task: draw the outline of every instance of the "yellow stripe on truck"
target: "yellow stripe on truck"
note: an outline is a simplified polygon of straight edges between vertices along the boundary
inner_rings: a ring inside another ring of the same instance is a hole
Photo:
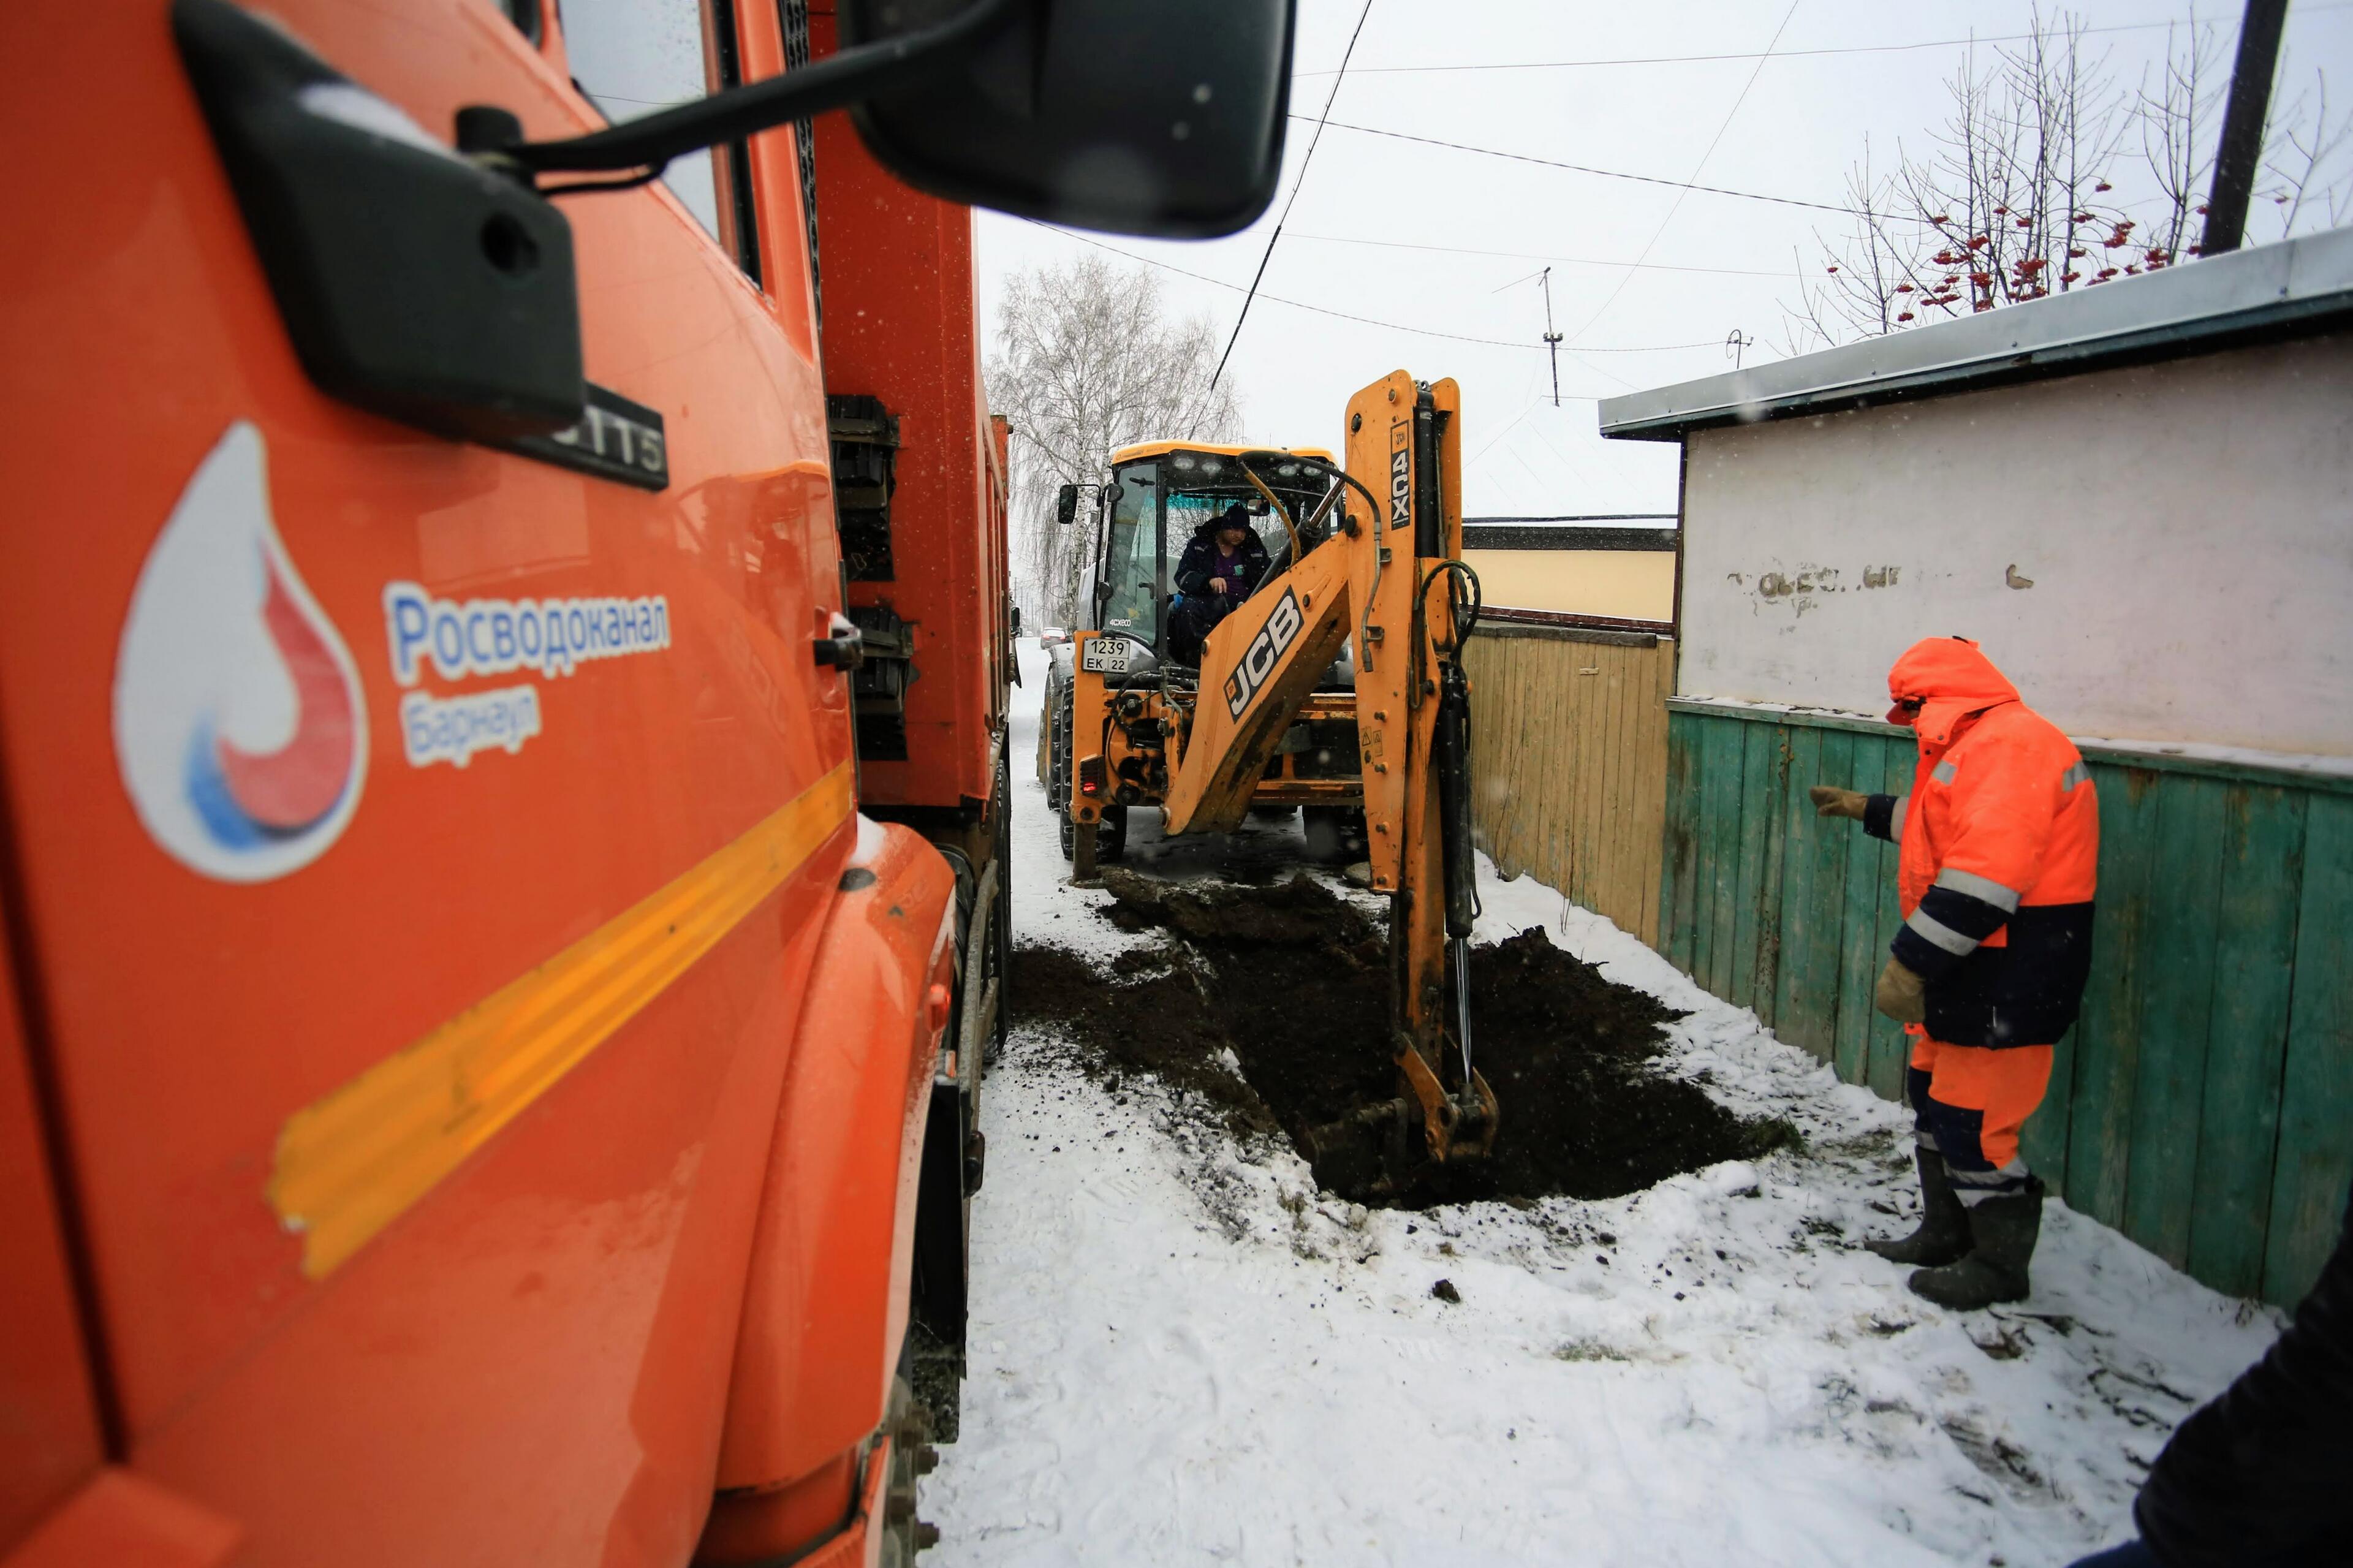
[[[747,833],[533,970],[290,1117],[280,1133],[268,1197],[284,1225],[304,1237],[303,1270],[313,1279],[326,1276],[413,1205],[675,981],[801,868],[851,814],[853,767],[846,762]]]

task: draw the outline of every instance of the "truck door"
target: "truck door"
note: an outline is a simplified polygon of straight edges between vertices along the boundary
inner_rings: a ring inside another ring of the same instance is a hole
[[[0,550],[0,735],[9,921],[32,965],[26,1046],[53,1093],[114,1458],[242,1526],[253,1563],[681,1563],[708,1500],[746,1250],[789,1037],[818,923],[853,833],[845,681],[810,651],[839,599],[793,132],[673,165],[664,184],[568,197],[593,407],[573,432],[502,451],[429,435],[325,397],[298,363],[159,0],[36,9],[10,28],[27,62],[0,106],[30,242],[0,248],[0,398],[24,454]],[[270,16],[393,111],[370,123],[445,144],[460,105],[510,105],[534,138],[574,134],[650,100],[785,68],[777,7],[690,0],[501,5],[479,0],[271,0]],[[63,123],[90,128],[70,157],[41,153]]]

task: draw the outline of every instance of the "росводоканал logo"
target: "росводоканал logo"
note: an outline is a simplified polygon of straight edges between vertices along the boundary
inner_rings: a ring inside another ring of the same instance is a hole
[[[141,572],[118,650],[112,726],[121,776],[142,822],[163,847],[195,871],[226,880],[251,883],[284,876],[317,858],[339,837],[357,805],[366,761],[366,712],[356,668],[342,638],[292,565],[271,519],[264,440],[254,424],[234,423],[196,469],[153,545]]]

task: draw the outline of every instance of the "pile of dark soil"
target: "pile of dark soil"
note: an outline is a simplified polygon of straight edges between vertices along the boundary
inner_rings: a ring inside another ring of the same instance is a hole
[[[1112,978],[1065,948],[1021,945],[1013,949],[1007,992],[1015,1022],[1050,1021],[1081,1047],[1081,1065],[1116,1089],[1124,1074],[1148,1074],[1201,1096],[1234,1132],[1285,1134],[1259,1095],[1219,1063],[1219,1054],[1228,1044],[1189,969],[1167,970],[1165,954],[1131,951],[1113,962]],[[1141,979],[1124,978],[1148,967],[1162,970]]]
[[[1201,1094],[1239,1131],[1298,1132],[1400,1091],[1388,1047],[1385,936],[1358,910],[1304,876],[1268,888],[1161,883],[1113,869],[1105,877],[1114,922],[1133,931],[1159,926],[1179,937],[1166,951],[1131,950],[1105,975],[1060,949],[1017,949],[1010,994],[1017,1015],[1055,1021],[1091,1055],[1088,1066],[1109,1076],[1145,1071]],[[1616,984],[1535,931],[1471,953],[1474,1053],[1501,1108],[1494,1157],[1473,1164],[1429,1169],[1397,1206],[1483,1198],[1618,1195],[1725,1159],[1757,1157],[1788,1139],[1786,1123],[1743,1121],[1690,1083],[1663,1077],[1647,1065],[1674,1014],[1645,994]],[[1237,1083],[1217,1058],[1229,1047],[1248,1083]]]

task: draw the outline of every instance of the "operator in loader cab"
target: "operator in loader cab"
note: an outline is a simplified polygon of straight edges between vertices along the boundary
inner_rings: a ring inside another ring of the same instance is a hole
[[[1198,665],[1206,636],[1261,582],[1270,565],[1268,552],[1250,524],[1248,508],[1237,501],[1196,531],[1182,553],[1173,583],[1177,592],[1172,605],[1170,620],[1171,657],[1178,663]]]
[[[1919,757],[1912,791],[1899,797],[1817,784],[1809,792],[1820,816],[1858,819],[1872,835],[1899,843],[1899,894],[1905,917],[1875,988],[1874,1005],[1913,1037],[1906,1089],[1915,1111],[1916,1160],[1925,1208],[1919,1229],[1905,1238],[1866,1242],[1874,1254],[1919,1267],[1908,1282],[1917,1295],[1962,1310],[2026,1297],[2045,1187],[2020,1157],[2020,1131],[2046,1091],[2055,1043],[2076,1020],[2090,966],[2099,813],[2090,773],[2072,742],[2031,709],[1973,640],[1938,637],[1915,643],[1890,670],[1891,721],[1915,729]]]

